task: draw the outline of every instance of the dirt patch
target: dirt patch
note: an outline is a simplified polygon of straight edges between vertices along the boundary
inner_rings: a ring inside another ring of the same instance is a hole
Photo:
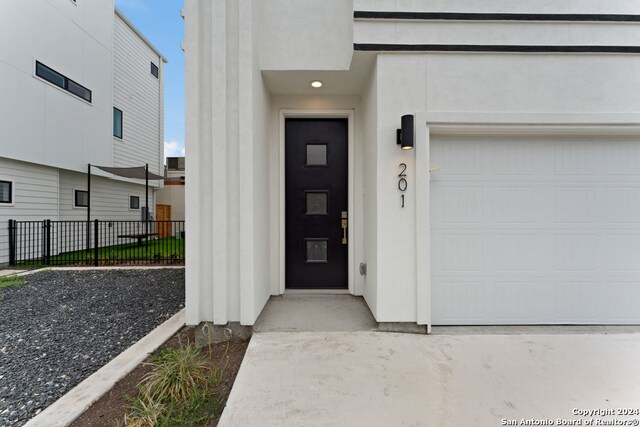
[[[113,427],[119,424],[123,425],[124,415],[130,404],[129,398],[137,394],[136,386],[147,373],[151,371],[151,367],[143,363],[137,367],[133,371],[116,383],[114,387],[97,401],[77,419],[69,427],[97,427],[106,426]],[[233,342],[215,344],[203,348],[205,356],[214,363],[220,363],[223,359],[228,360],[223,378],[218,388],[218,393],[226,400],[230,392],[239,369],[249,341],[231,341]],[[195,343],[195,327],[185,327],[159,348],[154,354],[161,349],[169,347],[177,347],[182,343]],[[214,420],[205,427],[213,427],[217,425],[218,420]]]

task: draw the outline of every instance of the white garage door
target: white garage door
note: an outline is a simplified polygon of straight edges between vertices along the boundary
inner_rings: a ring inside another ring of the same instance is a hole
[[[640,324],[640,140],[602,138],[530,137],[439,137],[432,139],[430,164],[442,167],[431,175],[431,243],[433,324],[629,324]]]

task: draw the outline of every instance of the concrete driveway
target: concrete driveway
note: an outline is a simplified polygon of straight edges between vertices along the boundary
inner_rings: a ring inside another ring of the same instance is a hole
[[[640,333],[457,335],[417,335],[371,332],[264,332],[254,334],[220,423],[221,426],[395,426],[400,425],[425,426],[580,425],[615,425],[615,419],[637,426],[640,419]],[[581,414],[581,412],[612,410],[614,415]],[[616,413],[618,407],[639,415],[626,416]]]

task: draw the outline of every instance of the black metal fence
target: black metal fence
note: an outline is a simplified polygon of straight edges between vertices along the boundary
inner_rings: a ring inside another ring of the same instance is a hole
[[[143,221],[97,220],[91,221],[23,221],[9,220],[9,264],[14,266],[65,265],[89,265],[146,264],[179,265],[184,264],[185,256],[185,221],[159,221],[155,220]]]

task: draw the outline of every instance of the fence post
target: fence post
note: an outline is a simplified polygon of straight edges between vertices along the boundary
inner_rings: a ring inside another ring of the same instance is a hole
[[[15,237],[16,224],[15,220],[10,219],[8,223],[9,243],[9,265],[16,265],[16,235]]]
[[[99,220],[95,218],[94,223],[94,266],[98,266],[99,264]]]
[[[45,243],[43,248],[44,254],[44,265],[50,265],[51,247],[51,221],[52,220],[48,219],[44,221],[44,235]]]

